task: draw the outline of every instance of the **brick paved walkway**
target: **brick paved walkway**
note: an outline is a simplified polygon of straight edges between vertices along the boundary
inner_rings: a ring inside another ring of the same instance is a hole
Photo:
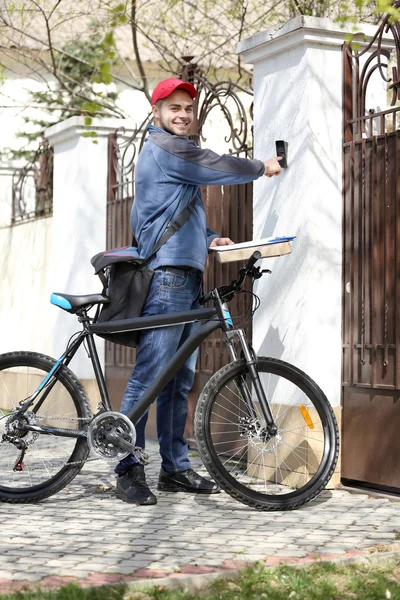
[[[258,512],[242,505],[223,493],[208,497],[156,492],[159,504],[152,507],[137,507],[123,503],[115,497],[113,468],[99,461],[88,463],[68,488],[42,503],[31,505],[16,505],[0,504],[0,594],[28,585],[54,587],[77,579],[84,585],[100,585],[104,583],[147,577],[178,576],[238,568],[247,561],[262,560],[269,565],[284,561],[301,562],[321,558],[350,556],[369,552],[374,548],[382,551],[400,549],[400,504],[384,498],[372,498],[365,494],[352,494],[342,490],[326,491],[316,500],[297,511],[272,513]],[[150,445],[152,461],[147,469],[149,484],[155,491],[159,467],[155,445]],[[192,459],[195,470],[202,470],[196,457]]]

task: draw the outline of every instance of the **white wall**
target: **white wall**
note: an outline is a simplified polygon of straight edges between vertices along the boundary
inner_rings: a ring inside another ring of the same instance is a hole
[[[107,174],[108,135],[124,124],[128,132],[133,127],[131,122],[112,119],[95,120],[90,128],[84,127],[84,118],[75,117],[46,130],[46,136],[54,151],[53,216],[10,226],[11,212],[10,186],[12,170],[0,172],[0,205],[1,209],[0,244],[1,267],[0,290],[1,303],[0,312],[0,352],[22,349],[41,352],[58,357],[64,350],[68,339],[73,333],[81,329],[76,317],[50,304],[50,293],[88,294],[101,292],[102,286],[90,263],[90,257],[106,248]],[[81,348],[70,366],[79,378],[89,379],[93,377],[92,367],[85,351]],[[104,362],[104,343],[99,337],[96,341],[101,362]],[[96,132],[96,138],[84,137],[84,132]]]
[[[0,246],[1,266],[0,291],[1,304],[0,313],[0,353],[15,350],[30,350],[52,354],[52,329],[51,325],[52,315],[55,308],[50,305],[49,300],[51,289],[51,283],[48,258],[52,243],[52,217],[19,224],[13,227],[0,228]]]
[[[276,235],[297,235],[291,255],[263,262],[274,272],[262,279],[255,290],[262,300],[261,306],[255,315],[253,329],[254,345],[257,353],[282,358],[306,371],[324,390],[332,405],[339,405],[341,398],[341,345],[342,193],[342,61],[341,48],[347,33],[328,20],[309,17],[297,17],[278,29],[266,31],[240,43],[237,49],[248,63],[254,64],[255,101],[254,105],[255,157],[264,159],[275,155],[274,140],[283,139],[289,143],[289,167],[279,178],[257,180],[254,190],[254,238]],[[365,26],[366,34],[375,33],[376,27]],[[382,85],[379,81],[381,98]]]

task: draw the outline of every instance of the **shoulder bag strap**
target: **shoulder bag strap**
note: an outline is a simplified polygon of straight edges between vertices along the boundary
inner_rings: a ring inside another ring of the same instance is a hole
[[[158,252],[158,251],[179,229],[183,226],[195,209],[196,193],[190,202],[181,212],[174,221],[169,223],[164,233],[158,241],[149,256],[145,260],[147,263],[151,257]]]

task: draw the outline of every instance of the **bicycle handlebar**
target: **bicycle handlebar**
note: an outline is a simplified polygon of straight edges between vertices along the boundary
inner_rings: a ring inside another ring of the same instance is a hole
[[[255,276],[256,274],[253,269],[256,262],[261,258],[261,254],[259,251],[255,251],[250,257],[246,263],[244,267],[244,268],[239,271],[240,275],[239,282],[240,280],[240,284],[243,282],[246,275]]]
[[[248,260],[244,268],[246,271],[251,270],[256,262],[261,258],[261,254],[259,251],[255,251]]]
[[[204,295],[199,298],[199,304],[202,305],[203,305],[212,299],[213,295],[213,292],[211,292]]]
[[[246,276],[257,278],[262,277],[259,268],[254,268],[255,263],[261,258],[261,254],[259,251],[255,251],[250,257],[243,268],[239,272],[239,279],[233,280],[231,284],[227,286],[222,286],[217,289],[220,295],[226,299],[230,299],[229,296],[233,297],[236,293],[240,291],[241,287]],[[212,291],[204,295],[199,299],[199,303],[203,305],[215,297],[215,290]]]

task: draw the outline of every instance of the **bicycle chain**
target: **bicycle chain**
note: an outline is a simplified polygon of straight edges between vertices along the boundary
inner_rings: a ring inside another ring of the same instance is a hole
[[[52,420],[67,421],[71,422],[82,421],[86,421],[88,424],[94,417],[70,417],[59,415],[49,415],[43,416],[35,414],[35,420],[39,421]],[[100,457],[92,457],[84,460],[78,461],[66,462],[62,462],[57,468],[62,468],[65,466],[76,466],[86,464],[84,463],[100,460]],[[33,439],[28,441],[27,444],[28,446],[33,444],[40,435],[39,433],[33,431]],[[42,470],[42,468],[37,468],[33,467],[29,467],[29,471]],[[5,435],[5,441],[12,443],[12,439]]]
[[[71,422],[82,421],[89,423],[93,420],[93,416],[89,418],[87,417],[70,417],[59,415],[36,415],[35,413],[34,418],[37,421],[55,420]],[[101,459],[101,457],[92,457],[85,460],[60,463],[60,466],[56,468],[61,468],[65,466],[75,466],[82,465],[88,462],[96,461]],[[28,441],[26,445],[32,445],[40,435],[39,433],[33,432],[33,439]],[[41,469],[33,467],[28,468],[30,471],[41,470]],[[10,441],[12,444],[12,439],[7,436],[6,441]]]
[[[89,423],[93,418],[93,416],[89,418],[90,417],[69,417],[57,415],[57,416],[48,415],[44,416],[38,415],[35,414],[35,419],[38,420],[56,420],[77,421],[86,421]]]

